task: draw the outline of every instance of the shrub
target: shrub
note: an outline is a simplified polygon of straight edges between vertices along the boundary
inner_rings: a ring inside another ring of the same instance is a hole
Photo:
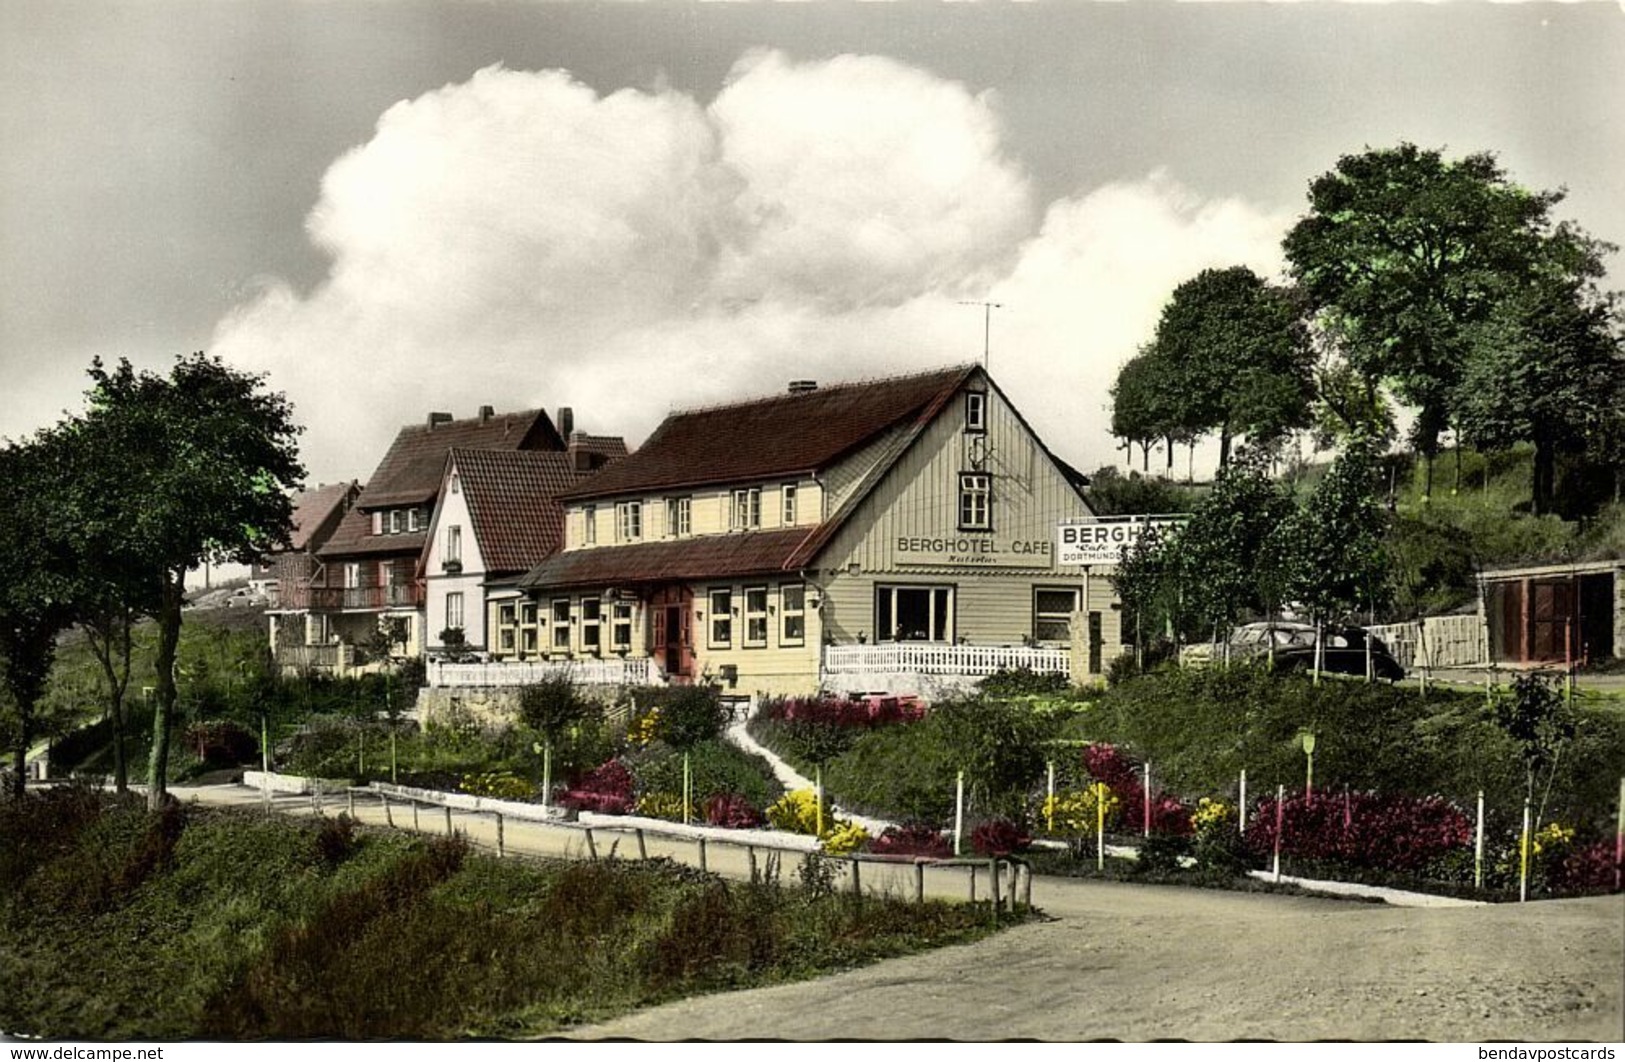
[[[681,750],[690,749],[704,742],[714,741],[722,732],[730,716],[729,709],[723,704],[717,691],[704,687],[679,687],[660,707],[654,730],[655,737],[674,748]]]
[[[1143,830],[1146,824],[1146,805],[1143,768],[1137,768],[1121,750],[1110,745],[1094,744],[1086,747],[1083,752],[1084,767],[1092,777],[1108,786],[1118,803],[1120,828],[1131,832]],[[1190,811],[1175,797],[1160,789],[1154,789],[1151,794],[1150,833],[1189,836],[1192,831]]]
[[[1014,697],[1034,695],[1050,695],[1067,693],[1070,687],[1066,676],[1050,673],[1038,673],[1025,666],[1014,668],[1002,668],[979,682],[978,689],[981,694],[988,697]]]
[[[534,799],[537,790],[534,784],[508,771],[495,771],[470,775],[463,778],[460,787],[463,792],[476,796],[502,800],[527,801]]]
[[[599,713],[598,705],[585,697],[568,677],[554,674],[520,688],[518,714],[524,725],[540,734],[550,743],[558,743],[573,729],[578,728]]]
[[[634,789],[635,779],[627,765],[619,759],[613,759],[604,763],[590,773],[576,786],[568,790],[558,798],[557,804],[578,811],[586,810],[605,814],[628,814],[635,805]]]
[[[1575,848],[1549,866],[1545,877],[1551,892],[1562,894],[1579,894],[1611,892],[1616,889],[1620,867],[1616,860],[1615,844],[1607,841],[1598,841],[1591,844]]]
[[[889,827],[871,842],[869,850],[877,854],[901,856],[921,856],[933,858],[949,858],[952,854],[952,840],[935,827],[927,824],[914,823]]]
[[[1193,830],[1192,854],[1199,869],[1221,875],[1238,875],[1245,872],[1251,865],[1251,859],[1239,830],[1239,818],[1236,808],[1226,802],[1202,798],[1191,817]]]
[[[1411,797],[1370,793],[1348,793],[1334,797],[1323,793],[1310,797],[1300,795],[1287,798],[1281,806],[1284,827],[1281,844],[1283,854],[1345,863],[1355,866],[1401,871],[1420,871],[1452,850],[1470,843],[1473,822],[1467,815],[1440,797]],[[1251,852],[1263,859],[1272,854],[1276,835],[1276,800],[1261,800],[1247,827],[1246,842]]]
[[[1100,802],[1095,789],[1091,788],[1079,791],[1059,793],[1052,797],[1046,797],[1041,809],[1046,827],[1053,823],[1055,834],[1069,838],[1075,854],[1081,854],[1086,842],[1094,839],[1100,822]],[[1109,824],[1115,821],[1121,802],[1108,787],[1104,799],[1104,820]]]
[[[1165,834],[1154,834],[1141,842],[1134,868],[1137,873],[1167,873],[1182,869],[1182,859],[1191,854],[1192,844],[1188,838]]]
[[[738,793],[754,806],[763,807],[779,797],[783,791],[765,761],[723,741],[705,741],[689,749],[691,799],[697,807],[706,798],[717,794]],[[657,791],[681,793],[683,789],[683,757],[663,743],[658,742],[648,747],[633,752],[626,757],[640,792]]]
[[[334,819],[323,818],[318,827],[313,842],[317,860],[330,869],[339,865],[353,854],[357,846],[354,830],[355,822],[346,814],[342,813]]]
[[[839,819],[828,825],[821,839],[821,848],[826,855],[842,855],[860,851],[870,842],[870,835],[864,827],[843,819]]]
[[[684,819],[683,801],[680,794],[660,791],[645,792],[639,797],[635,806],[636,814],[647,817],[680,822]]]
[[[742,795],[734,793],[712,795],[703,804],[705,819],[712,826],[739,829],[760,827],[764,820],[762,813],[748,802]]]
[[[788,832],[816,836],[818,832],[818,800],[816,792],[810,789],[802,789],[789,792],[766,809],[767,820],[774,828]],[[834,820],[826,800],[824,810],[824,819],[826,826]]]
[[[983,822],[972,831],[971,841],[973,849],[982,855],[993,856],[1009,855],[1029,848],[1033,840],[1027,830],[1010,820],[1001,818]]]

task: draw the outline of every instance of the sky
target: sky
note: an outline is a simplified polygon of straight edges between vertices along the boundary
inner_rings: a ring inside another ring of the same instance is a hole
[[[1205,268],[1244,264],[1269,277],[1281,274],[1280,239],[1304,210],[1307,184],[1345,155],[1406,140],[1455,155],[1490,149],[1519,184],[1568,190],[1556,213],[1617,244],[1625,239],[1625,4],[1062,3],[647,3],[178,0],[0,0],[0,436],[19,438],[79,408],[93,356],[162,371],[175,355],[203,349],[257,373],[294,402],[311,483],[368,476],[398,428],[429,412],[573,407],[577,428],[640,442],[669,410],[780,392],[790,379],[857,380],[982,359],[986,302],[995,302],[986,347],[992,375],[1055,453],[1085,470],[1123,459],[1109,433],[1109,389],[1118,366],[1147,341],[1174,286]],[[1609,287],[1625,287],[1625,257],[1612,255]]]

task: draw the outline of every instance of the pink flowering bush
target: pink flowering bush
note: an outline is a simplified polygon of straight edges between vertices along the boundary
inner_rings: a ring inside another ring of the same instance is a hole
[[[1591,844],[1575,847],[1560,860],[1547,867],[1547,886],[1552,892],[1566,895],[1610,892],[1615,889],[1619,867],[1616,861],[1616,847],[1613,841],[1599,841]]]
[[[706,821],[710,825],[735,829],[744,829],[760,827],[766,821],[761,811],[750,804],[746,797],[737,793],[722,793],[713,795],[704,801],[703,810]]]
[[[864,729],[900,723],[915,722],[924,716],[924,705],[917,697],[887,697],[855,699],[826,697],[796,697],[773,701],[764,706],[762,715],[769,720],[808,726],[822,726],[846,729]]]
[[[934,858],[949,858],[952,854],[952,844],[949,838],[941,833],[936,827],[926,824],[906,824],[902,826],[889,826],[880,836],[871,842],[869,850],[876,854],[903,856],[920,856]]]
[[[1441,857],[1470,843],[1473,823],[1469,816],[1440,796],[1418,797],[1373,793],[1317,794],[1310,798],[1299,794],[1282,801],[1282,854],[1343,862],[1351,865],[1389,870],[1419,872]],[[1246,843],[1255,856],[1269,857],[1275,845],[1277,810],[1275,799],[1265,799],[1258,804],[1247,826]]]
[[[625,763],[618,759],[612,759],[596,768],[582,779],[580,783],[559,796],[557,804],[574,810],[620,815],[629,814],[636,805],[634,776]]]
[[[1083,751],[1084,767],[1092,778],[1105,784],[1117,801],[1117,828],[1130,832],[1137,832],[1143,829],[1145,821],[1145,795],[1142,768],[1116,747],[1099,743],[1086,746]],[[1151,833],[1185,837],[1192,834],[1191,810],[1176,797],[1154,787],[1151,796]]]

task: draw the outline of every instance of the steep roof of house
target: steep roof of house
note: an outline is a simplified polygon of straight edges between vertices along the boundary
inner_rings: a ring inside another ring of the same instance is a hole
[[[629,451],[623,436],[613,436],[590,435],[581,432],[577,432],[572,435],[567,444],[570,452],[590,455],[602,459],[599,464],[617,461],[628,456]]]
[[[557,495],[575,485],[585,474],[575,471],[569,454],[541,451],[457,450],[450,451],[449,462],[456,468],[482,560],[488,573],[520,572],[537,564],[562,547],[564,531],[564,511]]]
[[[314,489],[301,492],[292,498],[292,529],[289,544],[294,551],[313,550],[320,547],[336,528],[344,508],[360,491],[360,485],[354,481],[320,485]]]
[[[613,464],[565,496],[570,500],[660,489],[759,480],[823,469],[890,428],[903,424],[922,425],[931,420],[977,368],[969,365],[914,375],[834,385],[809,392],[779,395],[740,403],[671,414],[636,452]]]
[[[351,508],[327,542],[316,550],[317,556],[324,559],[343,557],[393,555],[417,557],[426,542],[426,531],[391,534],[372,535],[372,516],[356,506]]]
[[[411,425],[402,428],[357,501],[357,508],[367,510],[397,506],[421,505],[433,499],[439,487],[448,452],[453,449],[563,451],[566,444],[543,409],[435,423]]]
[[[793,569],[809,536],[809,528],[708,536],[596,549],[583,549],[554,554],[518,581],[521,587],[611,586],[769,574]]]

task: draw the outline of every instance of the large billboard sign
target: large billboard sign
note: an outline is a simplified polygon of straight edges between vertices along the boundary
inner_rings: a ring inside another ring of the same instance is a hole
[[[1124,554],[1142,535],[1178,526],[1189,517],[1182,515],[1136,515],[1105,517],[1062,523],[1056,529],[1055,563],[1059,566],[1116,566]]]

